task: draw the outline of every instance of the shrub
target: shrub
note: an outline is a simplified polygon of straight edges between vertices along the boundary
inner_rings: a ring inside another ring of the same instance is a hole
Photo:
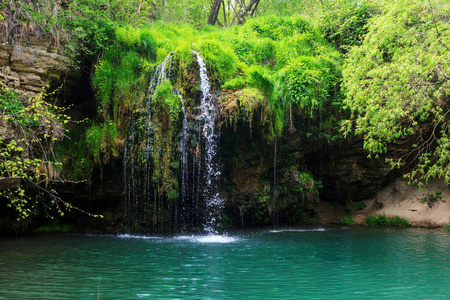
[[[356,211],[357,210],[362,210],[366,208],[366,204],[365,203],[361,201],[362,202],[354,202],[353,205]]]
[[[445,202],[445,200],[441,200],[442,198],[442,191],[436,191],[434,194],[432,193],[423,194],[424,197],[421,199],[421,203],[427,203],[428,207],[431,208],[432,208],[433,204],[434,204],[440,200],[444,202]]]
[[[346,225],[350,225],[355,224],[355,222],[353,218],[354,217],[349,216],[346,216],[342,217],[340,221],[342,225],[343,224]]]
[[[411,222],[405,219],[401,218],[397,216],[390,218],[389,218],[384,215],[379,215],[375,216],[369,216],[365,218],[364,222],[366,226],[373,227],[385,227],[389,226],[398,227],[407,227],[411,226]]]
[[[238,59],[236,55],[232,49],[228,46],[223,43],[218,43],[214,40],[207,39],[200,42],[198,46],[199,49],[203,58],[209,67],[215,69],[215,74],[217,78],[220,83],[224,83],[227,79],[235,75],[237,66]]]

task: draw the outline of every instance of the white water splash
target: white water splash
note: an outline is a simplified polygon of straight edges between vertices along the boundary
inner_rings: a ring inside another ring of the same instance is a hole
[[[209,235],[205,236],[179,236],[174,239],[180,240],[184,240],[195,243],[221,243],[219,244],[228,243],[233,243],[238,241],[239,239],[238,238],[221,235]]]

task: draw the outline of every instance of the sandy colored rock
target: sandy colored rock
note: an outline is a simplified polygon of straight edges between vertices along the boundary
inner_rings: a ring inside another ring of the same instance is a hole
[[[69,72],[72,63],[69,57],[60,54],[60,50],[43,41],[28,44],[18,45],[0,44],[0,77],[1,85],[21,92],[32,97],[41,92],[43,92],[46,85],[53,81],[58,81],[63,76]]]
[[[366,209],[359,211],[353,213],[353,219],[359,223],[363,223],[365,217],[372,215],[385,215],[388,217],[398,216],[408,220],[414,225],[419,226],[423,225],[430,226],[444,226],[450,222],[450,190],[447,184],[441,179],[437,179],[430,181],[421,191],[417,185],[408,185],[406,180],[402,179],[397,179],[386,187],[372,199],[364,201],[366,205]],[[422,202],[423,199],[430,199],[430,196],[439,198],[434,201],[430,202],[430,208],[427,202]]]

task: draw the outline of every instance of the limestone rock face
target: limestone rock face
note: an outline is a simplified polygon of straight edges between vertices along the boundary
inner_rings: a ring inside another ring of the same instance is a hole
[[[46,85],[60,80],[69,73],[72,62],[70,58],[62,53],[62,47],[57,48],[44,41],[36,41],[30,40],[26,43],[13,45],[6,43],[0,45],[0,77],[1,85],[16,91],[20,91],[26,95],[31,97],[44,91]]]

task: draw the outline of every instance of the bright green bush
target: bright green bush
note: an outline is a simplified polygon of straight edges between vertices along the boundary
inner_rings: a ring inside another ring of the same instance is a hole
[[[340,221],[342,223],[340,224],[346,225],[350,225],[355,224],[355,222],[353,218],[354,217],[349,216],[346,216],[342,217]]]
[[[353,46],[359,46],[367,33],[367,25],[372,17],[379,12],[376,4],[366,1],[357,1],[338,0],[327,2],[327,3],[321,18],[321,28],[324,33],[326,39],[332,43],[339,51],[345,53]]]
[[[117,42],[118,42],[130,48],[140,44],[141,42],[141,33],[139,28],[135,28],[130,26],[123,26],[125,27],[117,26],[115,30],[116,38]]]
[[[411,226],[411,222],[405,219],[401,218],[397,216],[390,218],[389,218],[384,215],[379,215],[375,216],[369,216],[365,218],[364,223],[366,226],[375,227],[386,227],[390,226],[395,227],[407,227]]]
[[[116,124],[111,121],[109,121],[102,124],[97,125],[93,125],[86,130],[86,146],[89,152],[93,156],[94,162],[101,166],[108,164],[111,158],[117,158],[119,154],[120,150],[116,145],[118,136],[118,130]]]
[[[210,68],[214,69],[214,73],[220,83],[225,83],[226,80],[235,75],[237,66],[238,59],[235,53],[229,46],[224,43],[217,43],[217,41],[206,39],[198,42],[198,46],[196,43],[194,46],[197,47],[206,63]]]

